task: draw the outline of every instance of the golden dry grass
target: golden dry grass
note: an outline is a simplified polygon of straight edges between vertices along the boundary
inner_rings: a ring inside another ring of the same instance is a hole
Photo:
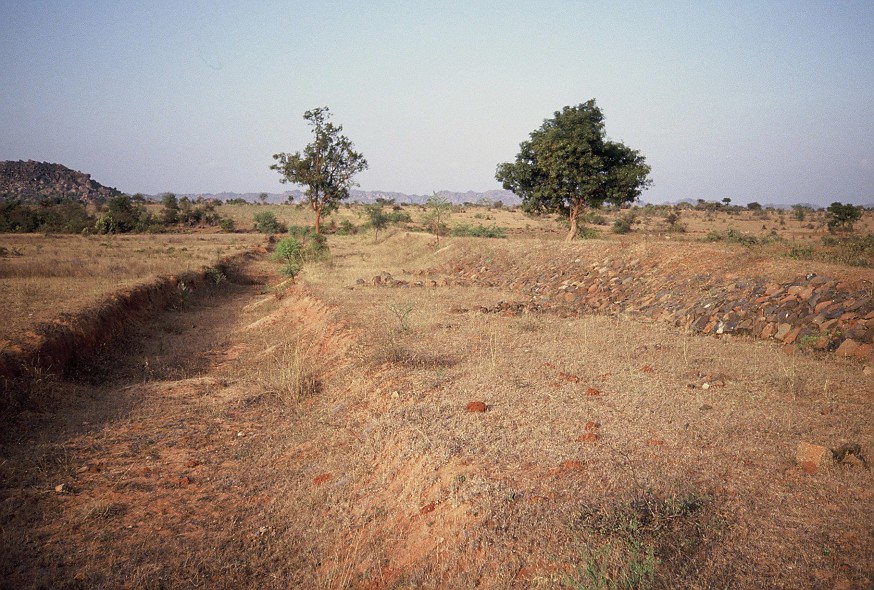
[[[2,451],[3,513],[1,572],[20,585],[83,585],[91,587],[340,588],[713,587],[728,588],[867,587],[872,583],[872,471],[840,466],[808,475],[794,464],[795,445],[805,441],[833,448],[849,441],[873,448],[870,367],[831,355],[789,354],[769,342],[694,336],[665,325],[626,317],[482,314],[480,307],[519,297],[512,290],[474,285],[414,286],[422,271],[488,257],[496,268],[541,267],[553,260],[597,261],[618,252],[657,257],[674,272],[755,273],[781,280],[812,266],[734,244],[666,244],[641,233],[570,245],[556,244],[561,229],[503,240],[442,239],[392,228],[375,241],[372,233],[330,238],[331,259],[307,267],[295,283],[281,282],[270,263],[260,261],[248,272],[271,277],[265,286],[228,285],[228,295],[214,294],[183,312],[170,312],[114,362],[106,385],[58,384],[58,390],[88,403],[67,400],[43,428],[17,421]],[[387,273],[408,285],[374,286],[372,278]],[[828,267],[833,276],[857,276],[856,269]],[[60,481],[70,484],[70,493],[51,493]],[[467,411],[473,401],[485,402],[486,412]],[[540,219],[544,231],[556,222]]]
[[[252,234],[168,234],[87,236],[3,234],[0,242],[11,254],[0,259],[0,298],[7,320],[0,330],[0,341],[13,338],[37,324],[55,319],[60,313],[74,313],[96,303],[103,297],[119,289],[150,282],[160,275],[178,275],[187,272],[199,272],[225,257],[251,250],[264,242],[263,236]]]

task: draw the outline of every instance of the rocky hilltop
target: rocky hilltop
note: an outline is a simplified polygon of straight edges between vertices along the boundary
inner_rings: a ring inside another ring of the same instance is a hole
[[[0,161],[0,200],[31,200],[44,198],[57,199],[70,199],[100,202],[123,193],[114,188],[104,186],[91,179],[90,175],[82,172],[76,171],[59,164],[33,161]]]

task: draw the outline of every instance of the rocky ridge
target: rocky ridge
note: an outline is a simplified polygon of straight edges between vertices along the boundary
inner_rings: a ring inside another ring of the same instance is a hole
[[[104,186],[90,178],[90,174],[76,171],[59,164],[29,160],[25,161],[10,161],[0,161],[0,200],[30,200],[46,198],[53,199],[71,199],[92,202],[100,202],[123,193],[114,188]]]
[[[665,322],[698,334],[721,336],[735,335],[775,341],[792,350],[803,349],[827,351],[870,361],[874,358],[874,285],[866,280],[848,281],[811,272],[788,280],[702,268],[686,269],[674,263],[661,264],[658,256],[637,257],[616,247],[596,252],[597,257],[579,255],[573,258],[555,256],[546,264],[515,264],[511,258],[500,259],[491,251],[469,252],[431,271],[419,273],[425,280],[403,281],[387,276],[373,277],[373,286],[432,286],[473,285],[506,289],[520,294],[520,299],[482,307],[480,311],[512,315],[550,311],[561,315],[590,314],[620,315]]]
[[[811,273],[787,282],[778,282],[766,277],[728,278],[717,273],[690,274],[667,272],[640,259],[613,258],[593,261],[574,260],[573,265],[504,274],[492,272],[487,264],[453,265],[453,277],[491,286],[508,287],[527,296],[529,304],[571,313],[596,313],[639,316],[667,322],[698,334],[726,335],[731,334],[778,341],[786,345],[835,352],[839,355],[874,360],[874,302],[871,285],[855,289],[847,282]],[[499,309],[513,305],[501,302]]]

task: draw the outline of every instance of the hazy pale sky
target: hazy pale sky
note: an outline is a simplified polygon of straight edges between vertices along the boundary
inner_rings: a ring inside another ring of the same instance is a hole
[[[482,191],[501,187],[494,177],[496,164],[514,159],[520,142],[556,110],[594,98],[605,113],[607,135],[643,152],[652,168],[654,187],[642,195],[647,202],[730,198],[736,203],[874,203],[874,1],[607,2],[363,1],[332,2],[78,1],[51,2],[0,0],[0,159],[52,161],[90,173],[95,180],[129,193],[279,192],[288,189],[269,168],[274,152],[300,150],[311,138],[302,113],[326,105],[371,166],[358,177],[362,189],[427,194],[437,190]]]

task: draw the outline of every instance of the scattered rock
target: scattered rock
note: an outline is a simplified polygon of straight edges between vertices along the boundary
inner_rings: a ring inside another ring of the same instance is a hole
[[[646,441],[646,445],[649,447],[665,446],[665,441],[660,439],[650,439]]]
[[[804,442],[800,442],[797,447],[795,460],[802,468],[807,473],[814,473],[828,465],[828,460],[831,454],[829,450],[825,447]]]
[[[101,462],[99,463],[89,463],[84,465],[77,470],[77,473],[94,473],[102,471],[105,465]]]
[[[860,444],[848,443],[832,451],[832,455],[835,462],[844,465],[855,467],[868,467],[867,461],[863,454]]]
[[[563,372],[560,372],[559,378],[567,382],[572,383],[579,383],[581,378],[577,375]]]
[[[577,440],[579,442],[593,442],[598,441],[600,437],[597,433],[593,432],[586,432],[578,437]]]
[[[597,389],[592,387],[590,387],[586,389],[585,395],[589,397],[593,397],[600,396],[601,392]]]
[[[646,373],[654,373],[654,369],[649,365],[644,365],[646,366],[641,367],[640,371]]]
[[[313,485],[319,486],[325,483],[331,479],[332,475],[329,473],[324,473],[317,476],[313,479]]]
[[[54,491],[57,493],[62,494],[66,494],[71,492],[71,488],[68,484],[64,483],[55,486]]]
[[[839,356],[853,356],[855,352],[859,345],[853,340],[848,338],[841,343],[836,350],[835,354]]]
[[[595,430],[600,427],[600,423],[596,421],[589,421],[585,424],[584,429],[585,431],[590,432]]]
[[[471,401],[466,406],[466,411],[472,413],[479,413],[487,411],[487,406],[484,402],[480,401]]]

